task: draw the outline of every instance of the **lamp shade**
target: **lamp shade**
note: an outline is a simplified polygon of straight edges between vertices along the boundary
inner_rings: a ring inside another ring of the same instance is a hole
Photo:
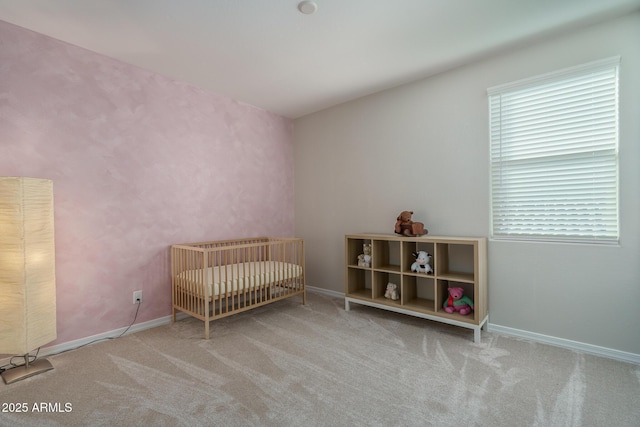
[[[23,355],[56,339],[55,246],[54,241],[53,186],[52,180],[21,177],[0,177],[0,354],[10,354]]]

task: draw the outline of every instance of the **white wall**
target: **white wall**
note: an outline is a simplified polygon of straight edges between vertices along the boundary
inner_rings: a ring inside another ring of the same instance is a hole
[[[344,282],[344,234],[363,232],[392,233],[396,215],[403,210],[415,210],[414,220],[423,221],[432,235],[490,236],[487,88],[496,85],[616,55],[621,55],[620,98],[620,201],[621,237],[619,246],[501,242],[491,241],[489,245],[489,298],[490,324],[640,356],[640,130],[638,124],[640,111],[640,12],[635,14],[545,40],[430,78],[376,94],[295,120],[295,177],[296,235],[307,239],[308,284],[342,293]]]

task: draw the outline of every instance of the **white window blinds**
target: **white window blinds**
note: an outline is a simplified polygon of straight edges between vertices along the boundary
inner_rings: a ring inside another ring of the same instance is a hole
[[[620,61],[617,57],[522,81],[489,89],[491,161],[492,231],[494,238],[513,238],[614,243],[618,241],[618,70]]]

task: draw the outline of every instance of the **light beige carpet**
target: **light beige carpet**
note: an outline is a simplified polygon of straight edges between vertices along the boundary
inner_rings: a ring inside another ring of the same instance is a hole
[[[0,384],[1,403],[27,403],[28,413],[0,412],[0,424],[10,426],[361,426],[640,426],[640,366],[484,332],[481,344],[473,344],[472,331],[353,304],[351,312],[344,312],[343,300],[311,292],[305,307],[298,298],[283,301],[213,323],[212,340],[202,340],[203,322],[188,319],[50,357],[56,369],[11,385]],[[33,406],[41,403],[60,412],[33,412]]]

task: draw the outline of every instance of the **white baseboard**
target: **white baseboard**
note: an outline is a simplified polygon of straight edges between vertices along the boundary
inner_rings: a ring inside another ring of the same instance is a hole
[[[49,356],[71,350],[102,340],[118,337],[126,331],[125,335],[144,330],[171,323],[172,319],[172,315],[170,315],[148,321],[134,324],[127,330],[127,327],[123,327],[118,329],[91,336],[86,337],[76,340],[63,343],[49,347],[42,348],[40,352],[39,357]],[[176,317],[178,321],[189,316],[184,313],[177,313]]]
[[[344,293],[339,292],[326,289],[307,285],[306,287],[307,291],[323,294],[334,297],[339,298],[343,298],[345,297]]]
[[[499,325],[488,323],[487,330],[491,332],[511,336],[522,338],[532,341],[555,346],[585,353],[640,365],[640,354],[636,354],[580,342],[555,337]],[[307,286],[307,289],[314,292],[320,293],[339,298],[344,298],[344,293],[338,292],[316,287]]]
[[[495,333],[518,337],[541,343],[555,346],[593,355],[609,358],[640,365],[640,355],[585,343],[570,340],[508,327],[494,324],[488,322],[488,331]]]
[[[489,323],[487,327],[490,332],[527,339],[528,340],[590,354],[640,365],[640,354],[636,354],[580,342],[560,338]],[[66,351],[72,350],[99,340],[116,337],[123,333],[128,328],[124,327],[119,329],[41,349],[40,356],[54,355]],[[126,334],[137,332],[170,323],[171,315],[132,325]],[[344,293],[307,285],[308,291],[322,294],[338,298],[344,298]],[[178,313],[176,318],[181,319],[189,317],[184,313]]]
[[[38,357],[42,357],[51,356],[81,347],[95,342],[118,337],[125,331],[127,332],[123,335],[127,335],[153,328],[157,326],[164,325],[171,323],[171,315],[145,322],[132,324],[128,331],[126,327],[120,328],[94,335],[63,343],[41,348]],[[188,317],[186,313],[176,313],[176,319],[179,320]],[[0,361],[0,366],[8,363],[11,358],[7,358]]]
[[[116,329],[99,334],[47,347],[43,347],[40,352],[39,357],[44,357],[53,355],[78,348],[96,341],[117,337],[125,331],[127,327]],[[133,324],[125,335],[141,331],[170,323],[172,319],[171,315],[144,322]],[[307,286],[307,290],[313,292],[320,293],[340,298],[344,298],[344,294],[337,292],[315,287]],[[177,321],[189,317],[186,313],[178,312],[176,315]]]

